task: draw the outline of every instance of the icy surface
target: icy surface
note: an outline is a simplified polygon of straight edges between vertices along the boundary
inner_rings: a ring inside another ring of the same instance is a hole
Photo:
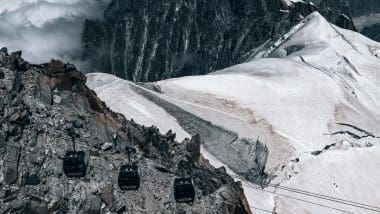
[[[190,135],[183,130],[178,124],[175,119],[167,113],[160,107],[139,95],[129,87],[130,83],[109,74],[92,73],[87,75],[88,81],[87,85],[91,88],[96,91],[97,95],[102,98],[105,103],[114,111],[125,115],[127,119],[132,119],[136,122],[143,125],[148,126],[156,125],[162,133],[165,133],[171,129],[176,135],[178,141],[182,141],[185,137],[190,138]],[[101,78],[97,77],[101,76]]]
[[[273,53],[280,51],[286,54],[278,58],[260,58],[207,75],[171,79],[150,84],[160,89],[160,93],[152,92],[158,96],[203,119],[237,133],[241,137],[253,139],[259,138],[267,144],[269,151],[268,159],[265,171],[276,176],[269,187],[262,189],[248,182],[243,183],[250,206],[281,213],[374,213],[380,210],[380,158],[380,80],[380,71],[379,44],[359,34],[333,26],[317,13],[313,13],[291,31],[263,56],[280,56]],[[128,90],[118,90],[121,85],[133,84],[105,74],[90,74],[88,83],[110,107],[130,117],[138,118],[146,125],[155,124],[165,130],[172,129],[182,136],[187,136],[176,120],[157,105]],[[223,164],[203,150],[204,155],[214,164],[218,166]],[[294,188],[290,191],[270,186],[273,184]],[[338,198],[315,197],[313,193]],[[259,209],[252,208],[255,213],[261,213]],[[309,192],[297,193],[295,189]],[[136,108],[144,109],[149,112],[142,112]],[[132,106],[136,102],[143,106]],[[96,84],[100,81],[104,81],[101,86]],[[114,78],[107,82],[106,78]]]

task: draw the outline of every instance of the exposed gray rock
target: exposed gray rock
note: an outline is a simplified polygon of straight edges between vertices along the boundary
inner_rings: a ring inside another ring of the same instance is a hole
[[[347,0],[322,0],[319,4],[319,10],[322,16],[323,15],[327,19],[334,24],[338,25],[340,27],[355,31],[356,31],[356,27],[355,27],[352,19],[351,16],[349,4]]]
[[[81,119],[75,119],[73,122],[73,126],[76,128],[83,128],[83,120]]]
[[[58,209],[60,205],[58,200],[54,199],[50,201],[48,205],[48,209],[50,213],[52,213]]]
[[[380,13],[380,1],[376,0],[348,0],[350,8],[350,11],[353,17],[357,17],[369,15],[373,14]]]
[[[85,204],[84,211],[86,213],[96,214],[100,214],[101,202],[100,198],[99,197],[94,195],[90,195],[87,199]]]
[[[105,142],[101,147],[102,150],[106,151],[111,149],[113,145],[111,142]]]
[[[114,197],[113,192],[114,194],[114,187],[112,183],[110,183],[105,186],[101,192],[101,195],[100,196],[103,202],[104,201],[107,205],[111,205],[113,203]]]
[[[379,42],[380,42],[380,23],[377,24],[376,24],[369,26],[366,27],[360,32],[364,35],[370,38]]]
[[[5,183],[10,184],[15,184],[18,178],[18,168],[20,153],[20,147],[17,145],[13,145],[11,144],[7,146],[6,155],[4,159],[4,163],[5,169],[4,167],[5,173]]]
[[[39,185],[41,181],[40,180],[37,174],[35,174],[29,175],[29,173],[25,175],[22,179],[23,179],[22,183],[25,185]]]
[[[32,65],[25,71],[20,72],[0,65],[0,70],[4,72],[6,78],[0,81],[0,85],[12,83],[18,72],[21,86],[18,91],[13,91],[11,87],[0,88],[0,97],[3,101],[4,114],[0,114],[3,121],[0,125],[0,155],[1,159],[0,170],[1,185],[0,192],[3,196],[0,213],[18,212],[23,213],[105,213],[109,212],[132,213],[202,213],[206,210],[212,210],[218,213],[250,213],[241,185],[226,174],[225,170],[213,168],[208,161],[200,158],[200,144],[201,140],[199,136],[179,142],[174,141],[175,133],[161,134],[156,127],[143,127],[108,109],[95,93],[85,86],[86,77],[67,64],[54,61],[53,64]],[[192,205],[175,204],[172,185],[174,178],[181,174],[178,165],[179,161],[184,161],[189,165],[186,175],[193,177],[196,191],[196,199]],[[129,162],[124,150],[126,146],[138,150],[131,157],[131,161],[139,166],[141,178],[141,187],[138,191],[126,192],[120,190],[117,184],[118,168],[122,165]],[[88,156],[89,164],[86,176],[80,179],[69,179],[62,172],[62,160],[66,151],[73,149],[74,141],[76,149],[85,151]],[[52,105],[52,94],[63,97],[64,101],[59,105]],[[219,191],[222,187],[227,193],[231,202],[221,197]],[[113,142],[104,149],[104,142]],[[156,166],[160,166],[163,170],[158,170]]]
[[[54,95],[53,98],[53,102],[56,104],[61,104],[62,101],[62,97],[58,96],[59,95]]]

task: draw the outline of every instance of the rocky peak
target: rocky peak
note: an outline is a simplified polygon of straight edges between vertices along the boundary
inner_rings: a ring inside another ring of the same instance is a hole
[[[6,49],[1,49],[0,58],[0,158],[0,187],[1,213],[25,212],[30,213],[192,213],[201,213],[206,210],[211,210],[217,213],[250,213],[241,185],[228,176],[223,168],[215,169],[200,154],[201,139],[198,135],[180,142],[175,141],[175,134],[170,132],[162,135],[156,127],[144,127],[112,111],[85,85],[86,77],[72,65],[53,60],[46,64],[36,65],[25,62],[21,57],[21,52],[8,54]],[[131,156],[131,161],[139,166],[141,177],[141,188],[137,191],[122,192],[117,185],[118,168],[129,160],[125,152],[126,147],[135,148],[137,152]],[[174,203],[173,186],[174,177],[182,176],[177,166],[181,160],[188,164],[185,174],[193,178],[196,191],[196,198],[192,205]],[[62,170],[62,160],[66,151],[73,149],[74,142],[76,150],[84,151],[90,160],[85,178],[75,179],[66,177]]]

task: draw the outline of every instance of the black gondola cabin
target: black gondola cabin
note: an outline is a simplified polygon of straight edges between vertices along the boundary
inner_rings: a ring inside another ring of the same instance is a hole
[[[86,155],[84,151],[67,151],[64,158],[63,163],[63,170],[66,176],[69,177],[83,177],[86,175],[87,167],[87,162]]]
[[[120,168],[119,172],[118,183],[121,190],[138,190],[140,186],[140,177],[138,167],[137,165],[122,165]]]
[[[177,203],[190,203],[194,201],[195,195],[195,190],[192,179],[190,178],[176,178],[174,182],[174,193],[175,199]]]

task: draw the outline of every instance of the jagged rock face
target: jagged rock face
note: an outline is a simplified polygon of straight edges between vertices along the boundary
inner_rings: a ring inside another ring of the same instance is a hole
[[[306,16],[315,9],[310,5],[305,3],[297,3],[297,6],[288,8],[277,0],[212,0],[208,1],[200,0],[166,0],[162,1],[148,0],[133,0],[127,1],[113,0],[105,12],[103,21],[86,21],[83,38],[85,53],[84,57],[92,62],[93,68],[98,71],[112,73],[122,78],[137,81],[154,81],[172,77],[202,74],[245,61],[253,49],[261,45],[268,40],[275,39],[298,21],[300,16]]]
[[[350,8],[351,15],[354,17],[360,17],[358,16],[368,15],[376,13],[380,13],[380,1],[376,0],[348,0]]]
[[[8,55],[4,48],[0,54],[0,113],[0,198],[1,202],[0,213],[20,212],[25,213],[102,213],[110,212],[116,213],[205,213],[250,213],[241,185],[227,175],[224,168],[215,169],[199,154],[201,140],[198,135],[181,143],[175,141],[175,133],[160,134],[158,128],[141,126],[132,121],[126,120],[124,116],[112,112],[97,98],[96,94],[85,86],[86,78],[71,65],[56,61],[40,65],[31,65],[22,60],[20,52]],[[117,185],[118,167],[128,161],[124,150],[126,146],[137,148],[137,154],[132,155],[132,161],[139,166],[141,178],[141,186],[138,191],[122,192]],[[190,166],[182,173],[193,178],[196,191],[196,199],[192,205],[174,203],[172,184],[174,177],[180,174],[176,164],[183,159]],[[62,171],[62,159],[66,151],[72,149],[74,140],[77,150],[85,151],[89,159],[89,164],[86,177],[78,179],[68,179]]]
[[[369,27],[376,24],[380,23],[380,1],[376,0],[348,0],[350,7],[350,11],[352,16],[354,20],[355,25],[360,33],[365,27]]]
[[[341,3],[348,4],[351,16],[354,18],[367,15],[378,13],[380,13],[380,1],[376,0],[328,0],[324,2],[330,3],[334,3],[336,2]],[[325,0],[303,0],[306,1],[313,2],[315,5],[320,4],[320,3]]]
[[[376,24],[375,24],[364,28],[364,29],[360,32],[364,35],[372,39],[380,42],[380,23]]]
[[[351,17],[349,4],[348,4],[347,0],[322,0],[319,4],[319,10],[321,14],[322,15],[331,22],[335,24],[340,27],[351,30],[356,31],[353,21]]]
[[[380,21],[380,1],[376,0],[349,0],[350,10],[356,26],[359,31],[366,36],[376,41],[380,41],[380,29],[379,25]]]

